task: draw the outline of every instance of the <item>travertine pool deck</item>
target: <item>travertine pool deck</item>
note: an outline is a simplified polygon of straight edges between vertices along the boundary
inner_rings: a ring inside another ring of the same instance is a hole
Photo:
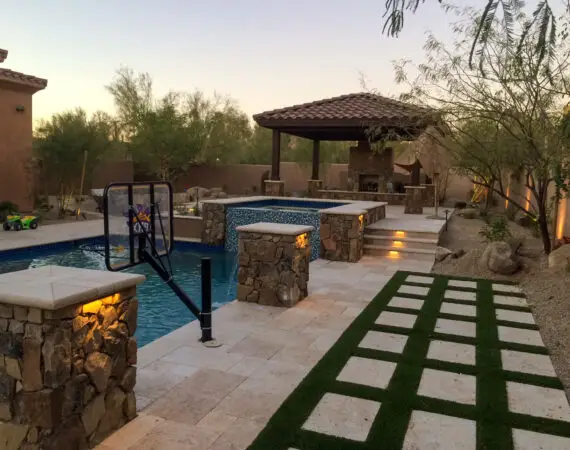
[[[199,329],[197,322],[193,322],[139,349],[136,391],[140,416],[101,444],[99,450],[148,449],[199,450],[246,449],[279,406],[323,355],[327,352],[353,320],[398,270],[429,272],[434,258],[410,259],[406,258],[392,259],[366,256],[357,264],[315,260],[310,267],[309,296],[293,308],[287,309],[233,301],[213,313],[214,336],[224,345],[215,349],[204,348],[198,341]]]

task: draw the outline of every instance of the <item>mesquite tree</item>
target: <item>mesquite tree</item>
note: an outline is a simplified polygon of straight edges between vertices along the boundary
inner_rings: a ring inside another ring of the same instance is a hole
[[[409,90],[403,96],[404,100],[415,101],[437,108],[441,116],[444,136],[439,143],[447,149],[457,168],[471,177],[474,183],[479,184],[508,201],[511,206],[527,213],[538,225],[546,254],[551,250],[548,215],[549,204],[553,192],[557,195],[568,189],[563,180],[568,178],[569,147],[563,125],[563,111],[569,100],[570,75],[568,71],[570,64],[568,47],[561,46],[553,56],[554,62],[546,69],[537,55],[537,45],[532,39],[541,39],[540,34],[529,36],[520,49],[514,46],[510,36],[498,20],[489,29],[485,50],[482,54],[486,73],[470,66],[469,61],[472,40],[478,29],[478,16],[471,10],[465,10],[461,21],[454,25],[455,43],[447,47],[430,34],[425,45],[426,62],[414,66],[409,60],[395,63],[397,81],[408,86]],[[535,209],[527,209],[524,199],[509,192],[508,179],[514,175],[521,176],[532,195]],[[524,30],[525,18],[520,16],[520,29]]]

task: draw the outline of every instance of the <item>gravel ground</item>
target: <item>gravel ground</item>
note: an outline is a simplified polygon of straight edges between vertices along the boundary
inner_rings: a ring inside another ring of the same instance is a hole
[[[523,267],[519,272],[511,276],[495,274],[479,266],[478,261],[485,247],[478,233],[485,223],[479,219],[467,219],[454,215],[450,221],[448,231],[442,235],[440,245],[454,251],[462,249],[468,253],[456,260],[449,258],[434,266],[433,273],[513,281],[519,282],[527,297],[545,344],[549,351],[556,371],[565,387],[567,396],[570,400],[570,299],[567,295],[570,291],[570,274],[563,268],[548,269],[547,256],[543,253],[540,239],[535,238],[525,229],[511,222],[510,227],[512,235],[524,240],[519,252]]]

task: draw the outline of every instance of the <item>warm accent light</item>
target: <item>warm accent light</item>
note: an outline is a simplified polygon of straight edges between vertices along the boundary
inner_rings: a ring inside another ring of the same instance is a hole
[[[397,231],[395,232],[396,236],[401,237],[405,237],[405,232],[403,231]]]
[[[363,223],[364,215],[359,215],[358,217],[360,229],[361,231],[363,228]]]
[[[505,209],[508,209],[509,202],[508,198],[510,195],[510,186],[509,186],[506,191],[506,195],[507,199],[505,199]]]
[[[526,190],[526,194],[525,199],[526,200],[525,205],[525,211],[529,212],[530,208],[531,195],[531,191],[527,186]]]
[[[562,240],[564,233],[566,216],[567,200],[568,199],[564,198],[560,201],[558,212],[556,231],[556,237],[558,240]]]
[[[307,233],[303,233],[303,234],[297,236],[295,244],[296,248],[301,249],[306,248],[308,245],[308,237]]]
[[[403,247],[403,242],[401,241],[393,241],[394,248],[395,247]]]
[[[99,299],[83,305],[83,313],[86,314],[97,314],[99,311],[101,307],[102,303],[102,299]]]
[[[400,254],[398,251],[389,251],[389,257],[394,258],[398,258]]]

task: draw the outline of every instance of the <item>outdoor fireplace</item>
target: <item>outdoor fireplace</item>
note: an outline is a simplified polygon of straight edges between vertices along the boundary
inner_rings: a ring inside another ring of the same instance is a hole
[[[358,183],[358,190],[362,192],[378,192],[379,184],[379,174],[359,174]]]

